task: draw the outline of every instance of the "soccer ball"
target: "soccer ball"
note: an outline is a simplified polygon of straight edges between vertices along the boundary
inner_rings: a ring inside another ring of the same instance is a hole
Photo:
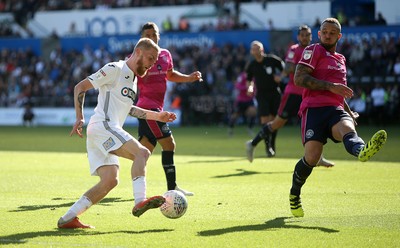
[[[160,210],[162,214],[168,218],[175,219],[182,217],[185,213],[187,209],[188,205],[187,199],[186,198],[184,194],[178,191],[174,190],[171,190],[166,192],[163,196],[166,200],[165,203],[160,206]]]

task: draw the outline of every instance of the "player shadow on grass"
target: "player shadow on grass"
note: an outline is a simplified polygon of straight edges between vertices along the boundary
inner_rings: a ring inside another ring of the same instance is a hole
[[[285,222],[286,219],[291,220],[295,218],[289,217],[278,217],[268,221],[262,224],[253,225],[249,225],[233,226],[233,227],[202,231],[198,232],[198,236],[215,236],[220,235],[237,232],[250,231],[271,231],[275,229],[287,228],[296,229],[301,229],[316,230],[329,233],[335,233],[340,231],[338,230],[321,227],[309,226],[303,226],[295,224],[292,222]]]
[[[282,172],[263,172],[253,171],[242,169],[237,169],[238,173],[227,174],[225,175],[220,175],[212,177],[213,178],[225,178],[230,177],[243,176],[247,176],[259,174],[289,174],[293,173],[292,171]]]
[[[75,203],[75,201],[71,202],[69,202],[60,204],[40,205],[31,205],[19,206],[18,209],[14,210],[9,210],[9,212],[15,212],[32,211],[44,209],[56,210],[54,209],[65,207],[69,207]],[[105,198],[100,202],[96,204],[99,205],[106,206],[110,206],[113,204],[112,203],[134,201],[131,199],[122,199],[117,197],[113,197],[111,198]],[[66,200],[62,198],[53,198],[52,200],[58,201],[61,200]]]
[[[238,158],[234,159],[230,159],[216,160],[195,160],[187,161],[187,163],[220,163],[231,162],[243,160],[242,158]]]
[[[101,232],[97,231],[93,229],[57,229],[51,231],[33,232],[29,232],[23,233],[13,234],[2,236],[0,236],[0,245],[5,244],[21,244],[28,243],[30,239],[41,237],[56,237],[75,236],[84,235],[86,236],[105,235],[121,233],[125,233],[130,235],[133,234],[154,233],[171,232],[175,229],[152,229],[148,230],[136,231],[128,230],[130,231],[125,231]],[[49,241],[49,245],[57,246],[57,243]],[[71,246],[81,246],[86,244],[71,244]],[[58,245],[62,246],[67,245],[64,243],[59,243]],[[88,245],[92,246],[93,244]]]

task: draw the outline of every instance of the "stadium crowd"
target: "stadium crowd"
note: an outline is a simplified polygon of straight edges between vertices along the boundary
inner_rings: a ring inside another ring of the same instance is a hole
[[[29,103],[35,107],[73,107],[73,86],[85,75],[89,75],[107,62],[125,58],[130,51],[123,51],[113,55],[104,48],[93,50],[89,47],[85,47],[82,52],[64,50],[58,46],[48,57],[38,56],[30,51],[0,49],[0,107],[21,107]],[[168,92],[166,101],[173,107],[180,107],[182,111],[182,124],[215,123],[227,123],[231,112],[234,95],[234,83],[250,58],[249,50],[243,45],[224,44],[223,46],[203,47],[196,46],[168,47],[174,59],[176,69],[184,73],[196,70],[202,71],[204,82],[194,84],[174,84]],[[356,92],[354,98],[349,100],[349,104],[361,114],[360,121],[379,124],[399,122],[400,118],[399,103],[400,59],[400,37],[378,39],[372,38],[357,42],[343,39],[337,50],[346,56],[348,69],[349,83]],[[266,1],[235,1],[229,0],[209,1],[187,0],[152,1],[132,0],[106,0],[98,1],[86,0],[64,1],[42,0],[0,0],[0,13],[13,13],[15,21],[23,24],[39,11],[134,7],[212,3],[224,11],[229,5],[232,11],[224,13],[233,18],[239,2],[255,2],[266,3]],[[246,24],[235,25],[228,22],[215,27],[205,26],[200,30],[217,30],[246,29]],[[9,21],[0,21],[0,36],[18,36],[12,29]],[[336,14],[345,25],[352,26],[357,18],[345,16],[338,7]],[[162,27],[164,31],[174,31],[173,27],[181,31],[188,31],[178,23],[169,23],[166,19]],[[284,59],[287,47],[283,46],[271,52]],[[93,105],[96,101],[94,92],[89,92],[86,101],[88,105]],[[373,24],[386,25],[383,15],[379,15]]]
[[[214,4],[216,8],[220,20],[217,26],[212,26],[204,25],[201,29],[202,31],[207,30],[247,29],[247,24],[238,22],[236,16],[241,2],[253,2],[248,0],[244,1],[221,0],[215,1],[185,0],[167,0],[169,1],[156,0],[150,1],[146,0],[104,0],[100,1],[88,0],[60,1],[48,0],[30,0],[26,1],[18,0],[0,0],[0,13],[11,13],[16,23],[25,30],[28,35],[33,36],[27,25],[28,21],[34,18],[36,12],[41,11],[76,10],[101,10],[121,8],[128,8],[160,6],[177,6],[182,5],[207,4]],[[190,31],[190,25],[184,17],[181,17],[178,23],[171,23],[166,20],[163,24],[163,31]],[[0,36],[6,36],[21,37],[20,32],[12,28],[12,25],[8,19],[0,20]],[[257,2],[264,2],[262,1],[254,1]]]
[[[117,54],[112,54],[103,48],[93,50],[89,47],[85,47],[83,52],[71,51],[63,52],[60,46],[52,51],[48,58],[36,55],[30,51],[13,50],[1,49],[0,54],[0,107],[21,107],[28,103],[36,107],[73,107],[73,87],[82,77],[99,69],[101,65],[116,59],[123,59],[131,51],[122,51]],[[203,73],[204,82],[193,84],[176,84],[169,90],[167,102],[173,103],[174,107],[182,107],[183,124],[206,123],[226,123],[229,116],[234,95],[234,82],[244,67],[249,58],[249,52],[244,45],[234,46],[230,43],[222,46],[205,47],[189,46],[180,48],[174,47],[169,47],[175,62],[175,67],[185,73],[198,70]],[[400,39],[393,38],[377,40],[364,40],[359,43],[344,40],[340,45],[339,51],[345,55],[348,61],[349,83],[356,93],[353,99],[350,99],[350,105],[361,114],[361,122],[375,122],[379,124],[399,121],[399,90],[398,86],[400,75]],[[87,104],[92,104],[96,101],[94,92],[86,98]],[[283,58],[285,47],[277,51],[270,51]]]

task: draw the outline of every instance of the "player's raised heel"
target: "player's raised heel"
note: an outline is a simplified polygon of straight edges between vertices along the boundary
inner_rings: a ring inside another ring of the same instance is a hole
[[[268,147],[266,150],[267,157],[270,157],[268,158],[273,157],[277,154],[276,153],[275,151],[272,147]]]
[[[387,139],[387,134],[385,130],[379,130],[379,131],[375,133],[369,141],[368,141],[360,152],[358,156],[359,161],[363,162],[367,161],[381,149],[385,143]]]
[[[186,196],[193,196],[194,194],[194,193],[183,189],[178,187],[177,185],[175,188],[175,190],[180,192],[184,194]]]
[[[135,206],[132,210],[132,214],[137,217],[139,217],[145,212],[150,209],[159,207],[165,202],[165,198],[162,196],[154,196],[152,197],[147,199],[135,205]]]
[[[80,221],[78,217],[76,217],[70,220],[66,221],[65,221],[61,218],[59,219],[57,224],[58,228],[67,228],[71,229],[76,228],[95,228],[95,227],[90,225],[84,224]]]
[[[304,216],[304,212],[302,208],[300,197],[301,196],[298,196],[290,194],[289,197],[291,211],[293,216],[296,217],[302,217]]]
[[[322,156],[319,162],[318,162],[316,166],[320,166],[329,168],[334,166],[335,164],[335,163],[331,161],[326,159],[323,157]]]
[[[251,141],[247,141],[246,144],[246,149],[247,159],[250,161],[248,162],[252,162],[254,158],[254,146],[252,145],[252,141],[250,140]]]

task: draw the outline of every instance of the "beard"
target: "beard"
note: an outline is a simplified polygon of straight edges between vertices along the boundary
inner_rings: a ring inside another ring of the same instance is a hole
[[[329,51],[333,48],[335,48],[338,42],[338,40],[336,40],[333,44],[323,43],[321,41],[321,44],[325,49]]]
[[[143,64],[143,60],[142,57],[138,60],[137,67],[137,73],[139,77],[143,77],[147,72],[147,70]]]

